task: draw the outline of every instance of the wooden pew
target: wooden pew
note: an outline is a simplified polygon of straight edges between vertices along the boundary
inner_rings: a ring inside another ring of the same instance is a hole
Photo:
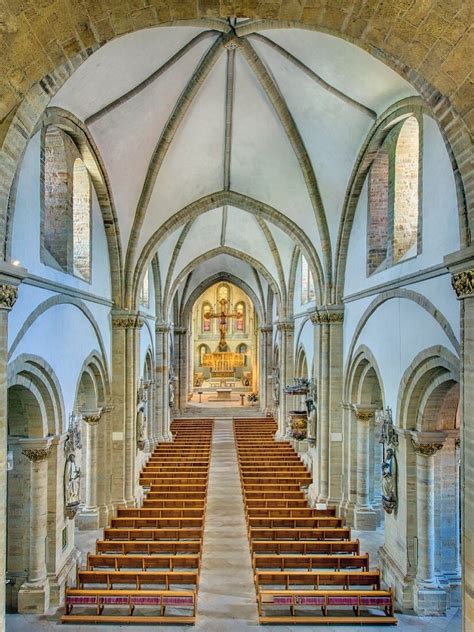
[[[252,555],[252,563],[254,571],[268,569],[283,570],[300,569],[315,570],[330,569],[337,571],[342,569],[369,570],[369,554],[357,555],[338,554],[322,555],[307,554],[297,555],[277,555],[255,554]]]
[[[196,528],[183,528],[139,529],[121,529],[108,527],[104,529],[104,539],[111,540],[147,540],[151,541],[156,540],[197,540],[202,541],[203,535],[203,526]]]
[[[365,588],[368,586],[375,590],[380,589],[380,574],[378,570],[368,571],[326,571],[322,570],[318,571],[263,571],[257,570],[254,575],[257,588],[265,586],[281,587],[287,589],[297,586],[310,586],[316,590],[318,590],[322,587],[326,588],[335,586],[342,587],[346,589],[357,587],[358,588]]]
[[[308,528],[312,529],[319,528],[329,528],[327,527],[339,528],[343,526],[343,522],[341,518],[325,516],[319,517],[260,517],[252,517],[248,518],[248,524],[249,528],[292,529],[299,529]]]
[[[170,571],[196,569],[200,571],[201,558],[200,554],[186,555],[112,555],[94,554],[88,553],[86,565],[87,570],[93,570],[108,569],[118,571],[129,569],[134,569],[144,571],[151,570],[165,570]]]
[[[299,529],[269,528],[263,528],[251,527],[249,531],[249,539],[252,540],[317,540],[351,540],[351,529],[346,527],[338,528],[303,528]]]
[[[67,588],[65,596],[65,613],[61,618],[62,623],[82,622],[87,623],[133,623],[137,624],[146,623],[194,624],[196,616],[196,591],[190,590],[183,591],[155,590],[86,590]],[[190,614],[184,615],[179,611],[166,616],[166,608],[180,609],[185,608],[191,609]],[[115,610],[120,607],[127,611],[122,614],[106,614],[106,608],[111,607]],[[141,614],[143,608],[153,609],[151,614]],[[78,609],[87,610],[77,613]]]
[[[177,518],[173,517],[167,518],[135,518],[119,517],[111,519],[111,529],[132,529],[136,530],[143,529],[158,529],[183,529],[185,528],[198,529],[202,528],[204,517],[202,516],[196,518]]]
[[[96,553],[105,555],[110,554],[115,554],[135,556],[147,556],[155,554],[163,554],[172,555],[196,553],[200,555],[202,548],[200,540],[191,540],[165,541],[167,540],[145,541],[115,540],[96,540]]]
[[[251,549],[252,553],[259,553],[283,555],[284,554],[302,555],[317,554],[326,554],[330,555],[339,554],[347,554],[360,555],[360,543],[358,539],[354,540],[303,540],[295,541],[274,539],[276,540],[253,540],[251,543]]]
[[[93,586],[99,588],[105,587],[112,591],[116,585],[122,585],[130,587],[137,590],[148,589],[160,589],[169,590],[174,585],[198,586],[199,577],[199,573],[195,571],[185,571],[177,572],[163,571],[159,572],[153,571],[122,571],[100,570],[81,570],[77,572],[77,588],[82,589]]]

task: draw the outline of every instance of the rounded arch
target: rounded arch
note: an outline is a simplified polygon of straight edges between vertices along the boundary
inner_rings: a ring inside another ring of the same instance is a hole
[[[392,299],[400,298],[415,302],[432,316],[443,330],[456,351],[460,353],[460,344],[447,318],[426,297],[412,290],[401,288],[382,292],[370,303],[360,318],[353,335],[347,354],[348,362],[352,356],[359,337],[369,319],[382,304]]]
[[[78,375],[75,398],[75,406],[79,409],[75,411],[80,413],[80,408],[93,409],[105,406],[108,402],[111,394],[110,389],[110,385],[105,367],[98,351],[93,351],[84,361]]]
[[[296,377],[300,378],[304,378],[308,379],[310,377],[308,371],[308,365],[306,352],[303,344],[299,344],[296,355],[295,369],[295,373]]]
[[[349,364],[345,374],[344,387],[344,393],[345,401],[353,403],[364,404],[376,404],[382,409],[385,401],[384,386],[379,367],[375,357],[371,350],[365,345],[360,345],[355,353],[349,357]]]
[[[411,97],[402,100],[392,105],[377,119],[364,142],[355,163],[348,185],[345,196],[343,210],[338,232],[337,245],[335,252],[335,266],[334,301],[339,302],[344,293],[344,285],[348,251],[352,227],[360,195],[372,164],[384,142],[396,122],[405,117],[426,115],[433,118],[433,111],[418,97]],[[451,162],[456,188],[458,207],[458,218],[461,246],[466,247],[470,240],[470,232],[467,200],[460,169],[452,148],[447,132],[438,121],[439,127]]]
[[[451,351],[441,345],[437,345],[426,349],[418,354],[404,373],[400,385],[397,404],[398,418],[398,425],[404,429],[435,430],[432,426],[444,419],[440,415],[444,411],[448,418],[457,419],[457,409],[453,415],[453,398],[460,382],[460,361]]]
[[[31,396],[37,403],[37,410],[41,411],[41,416],[36,415],[34,424],[28,431],[28,436],[37,437],[43,437],[60,434],[64,430],[65,422],[65,414],[63,398],[59,381],[52,367],[44,360],[38,356],[30,354],[22,354],[9,364],[7,372],[7,389],[14,389],[9,393],[16,393],[21,399],[25,394],[25,390],[30,392],[28,398],[32,403]]]
[[[277,297],[278,304],[281,305],[281,295],[277,282],[264,266],[259,262],[245,253],[229,247],[219,247],[201,255],[189,263],[178,275],[171,285],[169,297],[164,297],[164,307],[163,314],[168,314],[172,304],[172,299],[180,284],[191,272],[198,265],[221,254],[227,254],[236,258],[244,260],[261,273],[266,279],[273,290]],[[263,316],[263,309],[253,291],[251,291],[252,300],[256,298],[255,306],[260,308],[259,317]],[[243,280],[235,284],[243,289]],[[217,274],[217,281],[226,276]]]
[[[192,311],[193,305],[202,293],[217,282],[224,280],[237,286],[249,296],[253,303],[258,315],[260,322],[265,322],[265,314],[264,309],[259,299],[254,291],[246,282],[230,273],[216,273],[216,274],[207,279],[196,287],[189,296],[181,312],[181,324],[187,323],[187,318]]]
[[[227,205],[233,206],[256,216],[260,216],[284,231],[292,235],[300,250],[305,254],[315,283],[317,299],[320,303],[324,292],[324,277],[322,265],[318,255],[310,239],[300,227],[278,210],[260,201],[245,195],[231,191],[221,191],[203,197],[181,209],[164,222],[158,230],[149,238],[137,260],[133,274],[133,281],[128,291],[128,299],[132,306],[136,304],[142,277],[150,259],[164,238],[176,229],[206,212]],[[283,302],[280,289],[278,289],[279,303],[287,309]],[[221,247],[220,252],[226,252],[229,247]],[[278,287],[277,282],[273,280],[274,287]]]
[[[79,299],[63,295],[56,295],[47,299],[38,305],[29,315],[24,322],[13,342],[9,350],[8,357],[12,357],[16,349],[27,332],[37,319],[48,310],[58,305],[69,304],[74,306],[83,313],[90,323],[95,333],[100,350],[100,354],[103,359],[104,365],[106,367],[106,347],[98,324],[92,313],[85,303]]]

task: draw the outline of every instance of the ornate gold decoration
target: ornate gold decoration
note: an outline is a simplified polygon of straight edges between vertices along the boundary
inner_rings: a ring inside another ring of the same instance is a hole
[[[474,269],[471,269],[454,274],[451,279],[452,286],[458,298],[463,298],[474,294]]]
[[[15,285],[7,284],[3,283],[5,284],[0,284],[0,309],[11,309],[15,303],[17,299],[18,293],[18,287]]]
[[[374,418],[375,413],[375,409],[361,408],[353,407],[356,417],[359,421],[368,421]]]
[[[22,450],[22,454],[26,456],[31,462],[40,462],[46,460],[51,452],[53,446],[51,445],[44,448],[26,448]]]

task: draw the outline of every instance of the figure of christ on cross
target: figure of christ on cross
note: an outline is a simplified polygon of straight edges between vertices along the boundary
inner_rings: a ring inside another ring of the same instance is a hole
[[[226,339],[226,332],[227,318],[242,318],[242,313],[238,312],[226,313],[227,300],[223,298],[218,301],[221,307],[221,312],[207,312],[203,315],[205,319],[218,318],[219,320],[219,324],[220,338],[218,346],[218,350],[221,352],[225,351],[227,346]]]

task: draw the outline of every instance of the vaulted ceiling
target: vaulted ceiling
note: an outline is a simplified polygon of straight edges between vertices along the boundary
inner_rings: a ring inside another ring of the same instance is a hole
[[[214,30],[191,26],[153,28],[125,35],[104,46],[83,63],[59,91],[50,104],[71,112],[89,127],[106,168],[117,213],[124,260],[130,275],[141,258],[151,259],[157,253],[163,300],[186,285],[188,293],[202,281],[201,268],[210,276],[222,272],[244,274],[262,294],[270,283],[284,303],[288,292],[293,251],[297,247],[306,254],[317,276],[330,276],[346,190],[360,149],[378,116],[394,102],[417,93],[410,84],[369,54],[344,40],[319,32],[292,28],[265,30],[265,22],[258,22],[258,30],[245,20],[234,24],[216,21]]]

